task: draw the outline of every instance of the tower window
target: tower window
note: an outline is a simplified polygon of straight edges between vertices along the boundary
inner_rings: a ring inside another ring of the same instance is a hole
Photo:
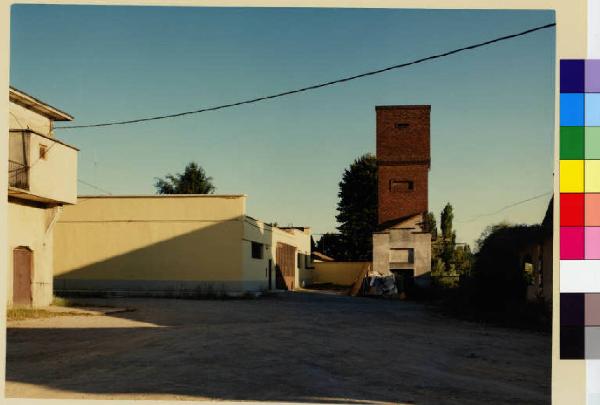
[[[406,128],[410,125],[407,123],[396,123],[395,126],[397,129],[401,129]]]
[[[412,181],[400,180],[390,180],[390,192],[410,192],[414,190],[414,182]]]

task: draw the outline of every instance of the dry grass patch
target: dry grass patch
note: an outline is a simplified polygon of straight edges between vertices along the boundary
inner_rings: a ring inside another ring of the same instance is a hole
[[[86,313],[80,312],[66,312],[50,311],[42,309],[22,308],[13,308],[7,310],[7,321],[17,321],[29,319],[36,319],[53,317],[60,316],[92,316],[93,314]]]

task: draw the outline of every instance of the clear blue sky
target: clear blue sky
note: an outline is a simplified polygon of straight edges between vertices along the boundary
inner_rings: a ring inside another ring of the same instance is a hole
[[[552,28],[510,41],[403,69],[307,93],[265,102],[186,117],[125,126],[56,131],[56,136],[80,148],[79,177],[115,194],[154,193],[154,177],[181,171],[188,161],[198,161],[214,179],[218,193],[248,193],[248,214],[266,221],[311,226],[316,233],[334,231],[338,186],[343,170],[360,154],[375,151],[375,106],[389,104],[431,104],[432,167],[430,173],[430,208],[437,216],[447,201],[454,205],[458,240],[472,243],[487,225],[504,220],[516,223],[534,223],[542,220],[548,201],[545,197],[472,222],[461,222],[552,189],[553,151],[555,34]],[[465,11],[435,10],[214,8],[18,5],[12,7],[10,84],[73,115],[77,124],[129,119],[195,109],[260,96],[396,64],[555,21],[553,11]],[[99,194],[96,190],[79,183],[79,194]]]

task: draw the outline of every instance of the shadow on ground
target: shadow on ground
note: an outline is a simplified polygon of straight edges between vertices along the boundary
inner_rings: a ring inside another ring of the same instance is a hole
[[[516,403],[549,403],[550,367],[550,335],[484,326],[444,317],[417,303],[316,294],[286,293],[281,296],[250,300],[94,299],[90,303],[135,308],[135,311],[99,317],[65,317],[28,321],[9,326],[7,333],[6,395],[10,397],[154,399],[175,398],[275,401],[447,403],[473,404]]]

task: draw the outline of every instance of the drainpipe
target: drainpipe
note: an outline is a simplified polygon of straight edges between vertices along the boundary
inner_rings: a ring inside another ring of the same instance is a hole
[[[53,214],[52,219],[46,230],[44,239],[46,240],[52,231],[62,212],[63,208],[61,205],[60,205],[53,208]],[[44,244],[45,246],[45,242],[44,240]]]

